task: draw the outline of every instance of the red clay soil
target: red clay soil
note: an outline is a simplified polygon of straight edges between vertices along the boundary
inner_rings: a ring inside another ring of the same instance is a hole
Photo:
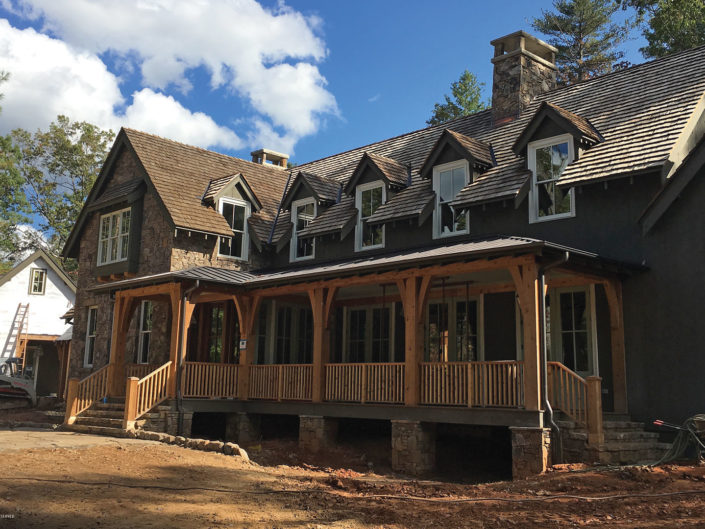
[[[46,527],[77,528],[170,527],[325,528],[502,528],[605,527],[638,528],[705,527],[705,466],[669,466],[655,469],[633,468],[600,471],[579,466],[562,467],[543,476],[520,482],[505,481],[486,484],[464,484],[414,480],[366,471],[362,462],[354,468],[331,464],[330,455],[316,458],[297,452],[293,443],[286,457],[290,464],[266,466],[227,456],[153,443],[141,444],[108,445],[96,438],[96,445],[88,448],[28,449],[2,452],[3,471],[0,475],[0,527]],[[263,463],[269,456],[266,446],[251,448],[252,457]]]

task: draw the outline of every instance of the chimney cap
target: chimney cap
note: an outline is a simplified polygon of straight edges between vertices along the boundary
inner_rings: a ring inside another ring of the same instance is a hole
[[[250,153],[252,157],[252,162],[264,165],[272,165],[276,167],[286,168],[289,155],[272,150],[271,149],[261,148]],[[271,161],[271,164],[266,163]]]
[[[511,56],[517,53],[522,53],[530,55],[542,61],[555,68],[555,55],[558,51],[557,48],[534,36],[522,30],[515,32],[493,40],[490,43],[495,49],[494,57],[491,62],[496,62],[506,56]]]

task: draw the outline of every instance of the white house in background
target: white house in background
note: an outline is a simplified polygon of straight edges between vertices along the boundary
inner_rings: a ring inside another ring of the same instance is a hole
[[[35,369],[36,388],[39,395],[59,394],[63,392],[64,376],[67,354],[65,347],[57,346],[57,340],[70,331],[72,327],[62,318],[75,302],[76,284],[45,250],[39,249],[0,278],[0,364],[9,358],[16,356],[24,357],[25,366]]]

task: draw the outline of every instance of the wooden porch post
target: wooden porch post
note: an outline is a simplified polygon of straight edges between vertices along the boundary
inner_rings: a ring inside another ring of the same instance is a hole
[[[628,409],[627,400],[625,347],[623,313],[623,302],[621,281],[614,279],[603,282],[610,312],[611,344],[612,370],[612,378],[614,397],[614,411],[618,413],[627,413]]]
[[[176,374],[181,351],[179,351],[179,340],[183,306],[181,283],[174,283],[170,286],[169,293],[171,312],[171,330],[169,354],[169,359],[172,363],[169,368],[168,383],[168,395],[172,398],[176,397]]]
[[[320,287],[308,291],[310,301],[312,306],[313,320],[313,347],[312,360],[313,364],[312,385],[312,398],[313,402],[322,402],[324,397],[325,389],[325,364],[329,362],[330,354],[330,335],[329,326],[331,307],[337,288],[332,288]]]
[[[538,277],[538,268],[536,262],[514,266],[509,269],[515,284],[523,321],[524,377],[524,405],[527,410],[541,410],[540,360],[540,348],[539,331],[541,333],[539,317],[540,287]]]
[[[590,376],[586,378],[587,386],[587,411],[586,416],[587,420],[588,440],[588,445],[592,447],[601,447],[604,443],[604,436],[602,406],[601,377]]]
[[[127,334],[133,313],[137,303],[134,297],[130,296],[128,292],[117,292],[115,296],[111,341],[110,362],[113,366],[111,374],[112,380],[109,386],[109,394],[113,396],[120,396],[125,385],[125,354]]]
[[[405,372],[404,376],[405,384],[404,391],[405,406],[416,406],[419,402],[420,385],[419,374],[419,363],[422,358],[424,335],[424,322],[426,302],[432,278],[429,274],[421,277],[416,276],[397,280],[397,285],[403,305],[405,325]]]
[[[261,298],[258,294],[250,295],[243,294],[241,295],[234,295],[232,298],[237,309],[240,326],[240,339],[245,341],[246,345],[244,349],[240,348],[240,359],[238,377],[238,390],[239,398],[243,400],[247,400],[249,396],[249,367],[252,362],[255,351],[255,344],[250,339],[253,335],[254,326]]]

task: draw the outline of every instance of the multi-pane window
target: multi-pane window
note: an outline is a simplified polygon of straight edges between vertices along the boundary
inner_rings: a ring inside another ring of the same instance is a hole
[[[370,225],[365,221],[374,214],[378,207],[384,203],[386,195],[384,184],[380,183],[372,183],[358,186],[356,193],[356,207],[358,211],[358,223],[356,229],[356,250],[384,247],[384,226],[380,224],[378,225]]]
[[[532,221],[572,216],[574,209],[574,193],[572,189],[567,190],[558,186],[558,182],[565,168],[573,160],[573,151],[572,138],[568,137],[557,141],[541,141],[529,146],[529,163],[532,170],[532,180],[530,204]]]
[[[565,366],[579,373],[584,373],[590,371],[590,337],[588,321],[589,317],[589,308],[587,292],[583,291],[563,292],[559,294],[560,309],[560,355]]]
[[[31,269],[30,286],[30,294],[37,295],[42,295],[45,293],[46,277],[47,272],[46,269],[33,268]]]
[[[93,367],[95,347],[97,324],[98,306],[94,306],[87,309],[87,323],[86,338],[84,356],[84,367]]]
[[[291,260],[293,261],[314,257],[315,245],[314,238],[301,238],[297,235],[315,218],[316,212],[316,206],[314,200],[307,200],[301,201],[297,201],[292,204],[292,215],[293,231],[291,239]]]
[[[313,314],[310,307],[290,306],[282,306],[277,309],[275,352],[275,362],[279,364],[307,364],[312,362],[313,344]]]
[[[478,302],[474,299],[456,299],[437,302],[432,302],[428,304],[427,350],[426,357],[428,361],[435,362],[460,361],[475,361],[479,360],[478,347]]]
[[[288,307],[280,307],[277,311],[276,353],[276,364],[290,363],[291,353],[292,319],[292,308],[287,306]]]
[[[129,251],[129,234],[130,230],[131,208],[121,210],[100,217],[100,225],[98,255],[98,265],[104,265],[127,260]]]
[[[149,350],[152,328],[152,322],[153,306],[152,301],[142,301],[140,309],[140,320],[139,335],[138,350],[137,363],[142,364],[148,364]]]
[[[388,304],[383,306],[347,309],[346,334],[346,361],[355,363],[364,362],[388,362],[392,360],[393,342],[393,304]]]
[[[219,255],[245,260],[247,259],[248,239],[246,227],[247,219],[250,213],[250,207],[248,203],[238,200],[222,198],[220,201],[220,212],[226,220],[232,231],[232,237],[221,237],[219,244]]]
[[[468,233],[468,213],[455,208],[450,204],[468,182],[468,165],[466,161],[462,161],[443,165],[434,168],[434,190],[436,194],[436,207],[434,213],[434,237],[441,237],[464,233]]]

